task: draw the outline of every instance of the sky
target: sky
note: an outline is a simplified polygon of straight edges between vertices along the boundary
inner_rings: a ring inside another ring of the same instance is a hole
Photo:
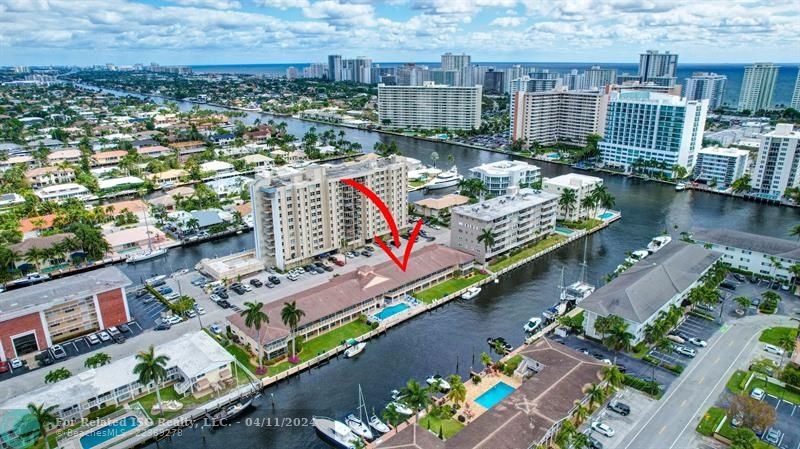
[[[669,50],[680,55],[680,62],[703,63],[800,62],[800,3],[796,0],[393,0],[381,1],[351,0],[0,0],[0,65],[128,64],[156,62],[163,65],[250,64],[323,62],[331,52],[346,57],[367,56],[377,62],[438,61],[441,52],[469,53],[476,62],[638,62],[638,54],[647,49]]]

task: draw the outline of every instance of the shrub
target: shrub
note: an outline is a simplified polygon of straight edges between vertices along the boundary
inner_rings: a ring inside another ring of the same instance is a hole
[[[92,421],[97,419],[108,415],[118,410],[121,407],[117,405],[109,405],[111,406],[104,407],[94,411],[88,414],[85,419],[88,421]]]
[[[482,380],[481,377],[477,375],[473,375],[471,378],[472,382],[476,385],[480,384],[481,380]]]
[[[502,370],[504,374],[508,376],[512,376],[514,372],[519,366],[522,360],[522,356],[518,354],[513,357],[506,362]]]

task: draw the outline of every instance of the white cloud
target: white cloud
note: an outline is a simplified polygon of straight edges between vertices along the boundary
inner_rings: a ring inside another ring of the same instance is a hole
[[[237,9],[241,8],[240,2],[236,0],[167,0],[173,3],[184,6],[190,6],[205,7],[215,9]]]
[[[499,17],[493,20],[490,24],[490,26],[503,27],[503,28],[520,26],[521,24],[525,22],[525,18],[514,16],[508,16],[504,17]]]
[[[307,18],[325,20],[335,24],[342,25],[353,24],[370,25],[374,24],[374,11],[372,6],[368,4],[346,3],[341,3],[335,0],[325,0],[315,2],[303,9],[303,13]]]
[[[254,3],[259,6],[270,8],[276,8],[284,10],[290,8],[306,8],[309,4],[308,0],[254,0]]]

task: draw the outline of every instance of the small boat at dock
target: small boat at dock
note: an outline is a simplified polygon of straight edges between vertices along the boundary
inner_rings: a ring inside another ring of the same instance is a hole
[[[375,437],[366,422],[368,415],[361,385],[359,383],[358,390],[358,416],[353,413],[349,414],[345,419],[345,422],[350,429],[357,435],[367,440],[371,440]]]
[[[369,421],[370,426],[376,431],[382,434],[388,433],[390,430],[389,426],[379,419],[378,416],[373,413]]]
[[[647,249],[650,253],[654,253],[658,251],[671,242],[672,238],[668,235],[661,235],[663,236],[658,236],[652,239],[650,243],[647,245]]]
[[[686,190],[687,186],[686,183],[681,182],[677,184],[676,184],[674,188],[675,188],[675,191],[682,191]]]
[[[350,358],[354,357],[359,354],[364,350],[366,346],[366,342],[359,342],[353,339],[349,339],[347,343],[349,347],[344,351],[345,358]]]
[[[467,300],[471,299],[475,297],[481,292],[481,288],[479,287],[471,287],[463,294],[462,294],[461,298]]]
[[[424,187],[429,190],[434,190],[457,186],[464,176],[458,174],[456,165],[449,170],[441,173],[428,183]]]
[[[537,317],[533,317],[529,319],[529,320],[523,327],[525,332],[529,333],[533,333],[534,332],[540,327],[542,323],[542,319]]]
[[[246,398],[248,399],[243,399],[227,406],[218,412],[211,415],[212,420],[214,425],[221,425],[235,418],[245,411],[252,404],[253,398]]]
[[[325,441],[341,449],[354,449],[362,444],[359,437],[345,424],[339,421],[330,418],[314,416],[312,419],[312,424],[318,436]]]

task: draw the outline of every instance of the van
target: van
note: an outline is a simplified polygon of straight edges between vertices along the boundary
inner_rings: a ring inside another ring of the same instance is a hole
[[[626,404],[616,401],[611,401],[607,406],[607,408],[618,413],[623,416],[626,416],[630,414],[630,407]]]

